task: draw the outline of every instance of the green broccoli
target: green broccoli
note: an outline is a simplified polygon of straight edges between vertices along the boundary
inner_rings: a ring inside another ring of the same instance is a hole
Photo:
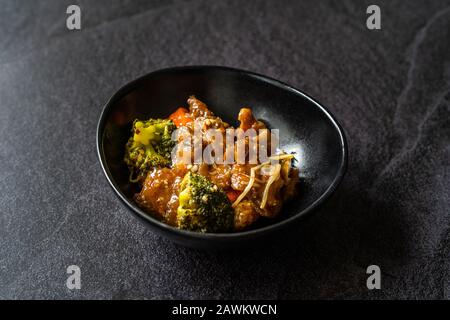
[[[205,177],[201,175],[190,172],[185,175],[180,185],[179,206],[177,210],[177,227],[181,229],[199,232],[228,232],[233,230],[234,222],[234,212],[230,202],[225,193]]]
[[[171,120],[151,119],[147,121],[135,120],[132,127],[132,135],[126,145],[125,157],[124,160],[128,166],[131,172],[130,180],[134,182],[144,180],[149,170],[154,167],[162,167],[170,165],[171,159],[171,151],[175,144],[171,139],[172,132],[177,128]]]

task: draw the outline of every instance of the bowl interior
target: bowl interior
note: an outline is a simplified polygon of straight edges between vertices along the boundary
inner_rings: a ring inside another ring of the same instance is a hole
[[[328,113],[316,103],[298,91],[274,80],[250,73],[233,69],[216,67],[188,67],[168,69],[152,73],[131,83],[123,88],[110,100],[105,109],[99,127],[99,149],[105,170],[119,191],[133,205],[133,194],[137,191],[136,186],[128,182],[129,172],[123,161],[124,147],[130,135],[131,125],[134,119],[166,118],[178,107],[187,105],[186,100],[192,94],[206,103],[214,113],[232,125],[238,125],[237,116],[241,107],[247,106],[252,108],[255,116],[268,124],[270,128],[279,130],[281,148],[288,152],[295,152],[301,180],[297,197],[285,205],[277,221],[263,219],[252,228],[260,228],[300,213],[315,203],[334,187],[342,176],[345,164],[344,136],[338,126]],[[149,216],[149,221],[155,221]]]

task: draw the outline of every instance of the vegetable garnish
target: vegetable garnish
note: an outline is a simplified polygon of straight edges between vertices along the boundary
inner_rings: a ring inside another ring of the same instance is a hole
[[[240,191],[235,190],[231,190],[229,191],[228,191],[226,195],[227,195],[228,199],[232,202],[234,202],[238,197],[241,193]]]
[[[188,172],[184,178],[180,186],[179,205],[177,213],[177,227],[186,230],[204,232],[226,232],[233,229],[234,219],[234,213],[230,202],[223,191],[202,175],[190,172]]]
[[[191,116],[190,115],[188,110],[182,107],[180,107],[173,113],[169,116],[169,119],[173,121],[174,124],[178,127],[184,126],[193,121]]]
[[[168,166],[171,162],[171,151],[175,144],[170,138],[175,126],[171,120],[151,119],[146,121],[134,121],[132,129],[132,135],[126,145],[125,157],[124,160],[130,169],[131,175],[136,177],[133,181],[141,181],[145,179],[146,175],[151,168],[159,166],[163,167]]]
[[[257,166],[251,168],[250,173],[250,179],[248,184],[244,190],[240,195],[235,201],[232,206],[236,207],[239,203],[250,191],[256,179],[256,171],[262,168],[270,165],[271,161],[266,162],[261,164]],[[275,164],[275,169],[270,171],[270,177],[266,185],[260,207],[262,210],[265,207],[270,186],[274,181],[280,177],[281,164]],[[273,156],[268,159],[272,160],[290,160],[295,157],[291,154],[283,154],[279,155]]]
[[[131,136],[126,144],[124,160],[130,170],[130,182],[138,184],[139,192],[135,194],[134,199],[141,208],[166,223],[179,229],[204,233],[220,233],[244,230],[261,217],[272,218],[279,214],[284,203],[295,194],[298,180],[298,169],[293,166],[294,155],[285,153],[279,154],[269,153],[263,162],[258,158],[254,161],[250,159],[250,142],[257,141],[259,150],[276,150],[264,122],[256,119],[250,108],[242,108],[238,117],[240,123],[238,129],[252,131],[252,138],[246,138],[243,150],[245,154],[242,161],[227,163],[219,161],[208,162],[204,157],[199,162],[195,156],[195,145],[203,155],[208,151],[214,161],[216,155],[228,160],[228,150],[232,151],[234,160],[239,159],[236,155],[240,150],[233,144],[235,137],[229,142],[227,134],[233,128],[210,110],[205,103],[190,95],[187,101],[189,109],[180,107],[166,119],[135,120],[132,125]],[[182,152],[174,146],[189,145],[192,141],[194,148]],[[267,141],[264,146],[260,141]],[[207,148],[215,145],[213,149]]]

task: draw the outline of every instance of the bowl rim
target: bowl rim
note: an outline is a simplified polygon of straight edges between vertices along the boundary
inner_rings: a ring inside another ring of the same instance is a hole
[[[348,159],[348,146],[346,137],[343,129],[341,125],[330,111],[321,104],[302,91],[276,79],[254,72],[225,66],[211,65],[191,65],[187,66],[177,66],[166,68],[156,70],[141,76],[122,86],[111,96],[102,109],[97,126],[96,137],[96,143],[97,155],[103,171],[110,185],[115,192],[116,196],[139,218],[153,226],[164,231],[180,236],[201,239],[226,239],[260,235],[279,230],[303,218],[316,209],[328,199],[335,191],[341,182],[347,169]],[[198,71],[202,69],[206,69],[239,73],[273,85],[301,96],[309,101],[323,112],[333,125],[339,135],[342,153],[340,160],[340,165],[337,173],[332,182],[324,192],[312,203],[309,206],[287,218],[257,229],[227,233],[202,233],[177,229],[153,217],[141,209],[124,195],[113,178],[106,164],[103,146],[104,129],[107,116],[113,105],[147,79],[161,73]]]

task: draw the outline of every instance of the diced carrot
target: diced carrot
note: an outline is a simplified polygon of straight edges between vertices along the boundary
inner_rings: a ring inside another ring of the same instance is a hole
[[[238,198],[241,193],[241,191],[233,190],[231,190],[226,193],[226,194],[228,198],[231,202],[233,202]]]
[[[173,113],[169,116],[169,119],[173,121],[176,126],[179,127],[183,126],[193,121],[190,115],[188,110],[186,108],[180,107]]]

